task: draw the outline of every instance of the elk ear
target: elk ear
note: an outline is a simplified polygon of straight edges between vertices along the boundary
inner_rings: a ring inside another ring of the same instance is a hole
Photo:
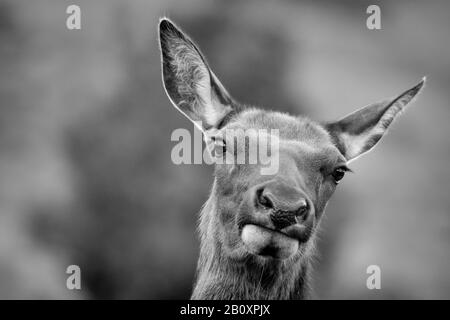
[[[162,60],[162,71],[163,83],[167,94],[173,105],[192,121],[204,132],[211,129],[218,128],[225,118],[232,110],[233,103],[231,98],[228,93],[208,66],[207,62],[193,41],[169,20],[166,18],[162,18],[159,24],[159,37]]]
[[[348,161],[353,159],[370,150],[381,138],[385,133],[392,122],[404,109],[422,89],[426,80],[424,77],[417,85],[401,94],[395,98],[372,104],[362,108],[336,122],[327,124],[326,127],[330,133],[339,149]]]

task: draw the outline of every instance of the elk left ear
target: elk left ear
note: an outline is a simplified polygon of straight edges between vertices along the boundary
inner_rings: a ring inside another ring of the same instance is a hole
[[[385,133],[392,122],[418,94],[424,86],[426,79],[425,77],[416,85],[395,98],[369,105],[360,109],[336,122],[326,124],[327,129],[333,138],[340,151],[345,157],[349,161],[370,150],[381,138]]]

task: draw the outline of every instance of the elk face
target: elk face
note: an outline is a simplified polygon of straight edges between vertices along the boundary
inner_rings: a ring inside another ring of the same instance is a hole
[[[328,132],[321,126],[306,119],[273,112],[251,109],[240,113],[231,119],[227,125],[218,132],[226,137],[220,145],[225,153],[233,160],[228,163],[216,164],[215,172],[216,184],[214,198],[217,202],[218,226],[224,246],[231,255],[246,257],[248,253],[270,258],[285,259],[302,253],[307,246],[321,217],[327,202],[347,170],[345,158],[334,144]],[[268,140],[269,162],[261,160],[251,164],[250,158]],[[239,160],[240,155],[245,162]]]
[[[162,56],[163,84],[173,105],[198,126],[204,134],[206,143],[217,161],[215,173],[215,185],[211,198],[214,216],[205,218],[205,224],[210,234],[208,240],[220,246],[229,257],[236,259],[246,259],[249,255],[261,259],[295,259],[305,254],[329,199],[348,169],[347,163],[369,150],[379,141],[393,120],[423,87],[424,80],[395,98],[367,106],[336,122],[320,124],[301,117],[243,107],[234,101],[208,66],[207,62],[195,44],[169,20],[163,19],[160,23],[160,41]],[[262,145],[267,153],[260,153]]]

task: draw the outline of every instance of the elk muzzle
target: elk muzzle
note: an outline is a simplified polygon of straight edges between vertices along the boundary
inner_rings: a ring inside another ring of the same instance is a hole
[[[304,192],[292,184],[288,184],[284,181],[272,180],[255,187],[251,190],[251,194],[253,206],[253,212],[243,225],[241,237],[248,250],[255,254],[283,259],[290,257],[297,251],[300,244],[306,242],[310,237],[315,222],[313,207],[309,198]]]

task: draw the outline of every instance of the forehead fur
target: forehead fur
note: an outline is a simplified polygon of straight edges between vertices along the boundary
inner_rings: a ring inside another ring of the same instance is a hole
[[[279,129],[279,138],[285,140],[297,140],[317,146],[329,145],[333,145],[332,141],[327,131],[319,124],[305,117],[299,116],[293,116],[285,113],[268,111],[254,108],[256,109],[247,109],[236,116],[227,126],[227,128],[259,129],[267,129],[265,130],[275,129]]]

